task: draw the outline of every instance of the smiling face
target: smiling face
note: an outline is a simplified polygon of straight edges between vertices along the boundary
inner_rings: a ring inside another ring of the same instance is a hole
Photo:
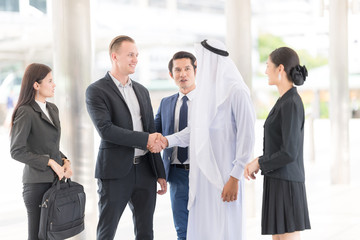
[[[34,84],[34,88],[37,92],[35,99],[39,101],[44,102],[46,101],[46,98],[50,98],[54,96],[55,88],[56,85],[55,84],[53,80],[52,73],[53,72],[49,72],[44,79],[41,80],[40,83],[36,82]]]
[[[278,85],[280,80],[279,77],[279,73],[281,77],[281,73],[280,66],[277,67],[272,61],[270,57],[268,57],[268,59],[266,63],[267,65],[265,73],[268,77],[268,84],[271,85]]]
[[[128,41],[123,41],[116,51],[112,52],[111,56],[113,63],[115,66],[116,70],[120,75],[125,76],[129,75],[134,73],[138,60],[138,51],[135,43]]]
[[[195,89],[195,79],[196,71],[193,66],[192,67],[191,60],[188,58],[183,58],[179,59],[173,60],[173,65],[172,72],[169,73],[170,75],[174,80],[179,89],[182,93],[186,94],[194,89]]]

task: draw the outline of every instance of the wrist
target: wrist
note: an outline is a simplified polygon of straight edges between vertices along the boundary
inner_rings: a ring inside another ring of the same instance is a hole
[[[256,166],[259,170],[260,168],[260,166],[259,157],[255,159]]]
[[[233,182],[237,182],[240,181],[236,178],[232,176],[230,176],[229,180]]]
[[[53,159],[49,159],[48,164],[46,165],[51,166],[53,165],[55,161]]]

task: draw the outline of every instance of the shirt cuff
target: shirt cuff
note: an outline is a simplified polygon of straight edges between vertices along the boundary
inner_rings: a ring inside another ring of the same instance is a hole
[[[231,176],[238,179],[238,180],[242,180],[241,179],[243,175],[244,168],[239,165],[234,165],[234,166],[231,172],[230,173]]]
[[[176,146],[176,138],[172,135],[167,135],[169,136],[164,136],[166,137],[168,141],[168,145],[167,148],[171,148],[175,146]]]

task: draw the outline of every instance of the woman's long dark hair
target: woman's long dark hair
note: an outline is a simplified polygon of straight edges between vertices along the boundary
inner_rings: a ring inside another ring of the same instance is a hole
[[[33,86],[35,82],[39,83],[40,84],[42,80],[46,77],[48,73],[52,71],[51,68],[43,64],[35,63],[33,63],[28,66],[27,67],[24,74],[21,85],[21,88],[18,100],[13,112],[11,120],[11,128],[13,125],[14,119],[17,111],[19,107],[23,105],[28,104],[35,99],[36,91]]]

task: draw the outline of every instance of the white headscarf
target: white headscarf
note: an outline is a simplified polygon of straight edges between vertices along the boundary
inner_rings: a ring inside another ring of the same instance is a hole
[[[244,90],[249,94],[251,93],[243,80],[241,75],[233,61],[227,56],[220,55],[211,51],[219,50],[226,55],[226,49],[224,44],[217,40],[208,40],[205,42],[195,44],[195,48],[197,63],[196,89],[197,93],[191,113],[191,128],[190,141],[195,147],[191,149],[190,156],[192,166],[190,170],[191,178],[196,181],[195,171],[191,171],[193,167],[199,168],[209,181],[216,187],[221,190],[225,184],[222,177],[216,162],[213,151],[213,147],[210,140],[210,130],[212,122],[217,114],[219,106],[226,101],[232,88],[236,86]],[[189,183],[193,185],[190,189],[190,202],[194,199],[196,191],[196,184]]]

